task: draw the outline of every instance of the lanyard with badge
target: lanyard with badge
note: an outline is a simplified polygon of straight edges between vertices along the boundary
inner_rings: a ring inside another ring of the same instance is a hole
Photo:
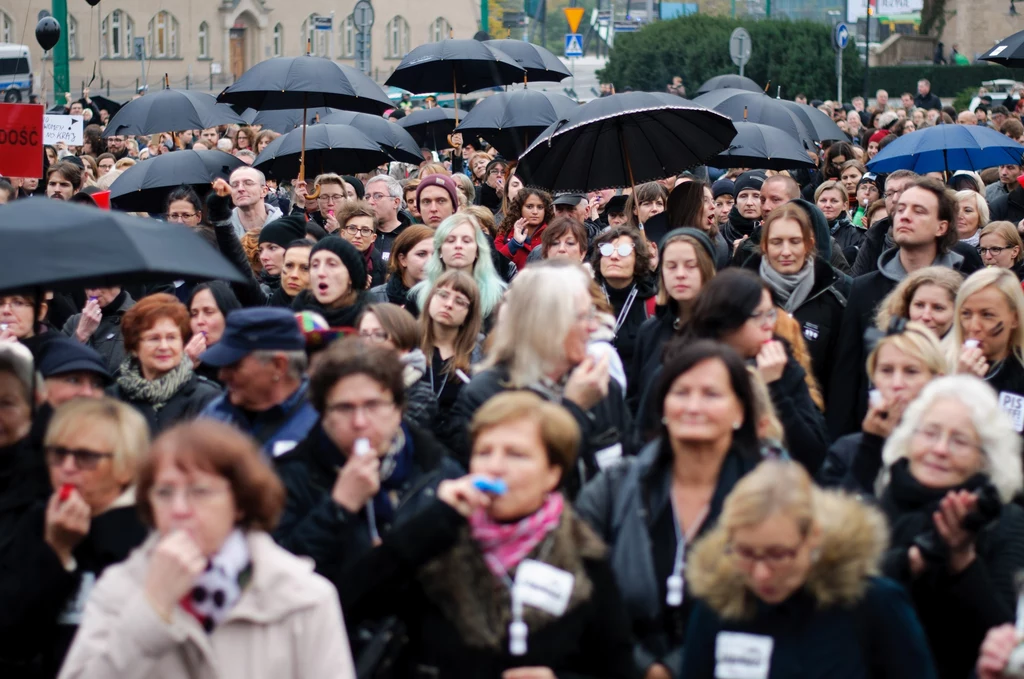
[[[694,520],[687,531],[682,531],[677,514],[674,497],[670,500],[677,543],[676,551],[672,574],[666,580],[666,604],[674,608],[682,605],[684,596],[686,563],[686,552],[687,546],[693,540],[709,513],[710,505],[705,505],[698,516]]]
[[[542,610],[556,617],[562,616],[567,609],[570,598],[573,591],[575,578],[571,573],[534,559],[525,559],[517,567],[514,582],[503,569],[501,578],[510,591],[512,620],[509,626],[509,653],[514,656],[522,656],[526,654],[529,629],[523,618],[524,605],[529,605]]]
[[[638,285],[634,284],[621,310],[616,319],[613,331],[613,335],[616,337],[630,310],[638,293],[637,286]],[[606,298],[610,303],[610,299],[606,287],[603,288]]]

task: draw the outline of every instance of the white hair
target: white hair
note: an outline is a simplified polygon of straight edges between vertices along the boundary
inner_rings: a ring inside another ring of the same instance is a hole
[[[233,144],[230,139],[222,138],[217,141],[217,149],[226,152],[230,153],[233,149]]]
[[[393,198],[403,198],[403,190],[401,184],[394,178],[389,175],[379,175],[372,176],[365,184],[366,191],[368,192],[370,184],[380,182],[385,183],[389,195]]]
[[[963,374],[937,378],[926,385],[917,398],[907,408],[900,423],[887,440],[883,450],[883,471],[877,483],[878,495],[889,484],[892,465],[909,454],[910,441],[924,414],[939,400],[954,400],[968,413],[980,440],[980,449],[984,460],[982,470],[998,491],[1003,502],[1008,504],[1024,485],[1024,472],[1021,455],[1021,438],[1015,431],[1009,416],[1000,408],[995,391],[978,377]]]

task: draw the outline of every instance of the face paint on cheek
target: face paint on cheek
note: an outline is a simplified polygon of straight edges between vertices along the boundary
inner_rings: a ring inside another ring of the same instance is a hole
[[[994,338],[1000,336],[1003,332],[1005,328],[1004,322],[1000,321],[988,332],[989,336]]]

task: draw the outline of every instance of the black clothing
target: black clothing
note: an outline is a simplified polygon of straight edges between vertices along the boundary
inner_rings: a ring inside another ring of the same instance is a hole
[[[412,218],[410,214],[403,210],[397,212],[397,218],[401,224],[390,232],[378,231],[374,246],[375,250],[379,251],[384,261],[389,261],[394,242],[412,223]]]
[[[132,406],[146,419],[150,432],[154,437],[164,430],[178,423],[196,418],[208,404],[221,394],[220,386],[200,375],[193,373],[190,379],[177,390],[170,399],[156,407],[148,401],[130,398],[116,383],[108,389],[109,395]],[[182,360],[190,360],[187,356]]]
[[[896,247],[890,236],[890,231],[892,223],[889,217],[880,220],[866,231],[860,245],[851,275],[855,278],[878,270],[879,259],[883,253],[892,248]],[[966,243],[958,241],[951,250],[961,256],[963,260],[958,269],[965,277],[983,268],[984,264],[976,248]],[[993,215],[992,222],[997,219]],[[1020,217],[1024,218],[1024,211]],[[1021,198],[1024,200],[1024,191]]]
[[[367,305],[382,303],[391,303],[403,307],[409,302],[408,294],[410,289],[405,286],[401,275],[393,273],[384,284],[373,287],[368,292],[366,298]]]
[[[331,328],[340,328],[344,327],[353,328],[357,327],[357,321],[365,306],[365,296],[360,293],[355,303],[341,308],[329,309],[319,303],[310,290],[304,290],[295,297],[291,308],[296,311],[308,310],[322,315]]]
[[[679,320],[673,310],[674,303],[670,306],[658,306],[655,315],[645,321],[640,327],[637,333],[632,365],[630,371],[630,377],[627,383],[627,403],[631,411],[636,415],[641,397],[647,387],[654,379],[662,362],[662,355],[665,345],[678,331]]]
[[[919,108],[925,111],[934,109],[935,110],[942,111],[943,106],[939,97],[930,91],[929,93],[923,95],[919,93],[914,96],[914,104],[915,108]]]
[[[1009,221],[1016,225],[1024,218],[1024,188],[1015,184],[1012,190],[1008,193],[1000,195],[991,202],[990,207],[990,221],[998,221],[1002,220]]]
[[[734,206],[728,215],[728,220],[725,224],[721,225],[720,232],[723,236],[730,250],[733,248],[734,242],[741,239],[746,236],[753,239],[755,230],[760,224],[760,220],[752,220],[743,217],[735,206]]]
[[[1000,407],[1009,414],[1016,430],[1021,434],[1024,429],[1024,415],[1021,411],[1024,406],[1024,366],[1016,356],[1012,354],[991,369],[984,379],[996,392],[1000,402]]]
[[[612,314],[616,319],[617,332],[612,343],[622,362],[626,373],[627,385],[633,378],[632,370],[634,353],[636,349],[637,337],[640,328],[648,318],[648,301],[657,294],[657,281],[652,276],[644,279],[634,279],[633,284],[621,289],[616,289],[606,283],[601,285],[612,308]],[[633,297],[628,309],[624,309],[631,296]],[[632,295],[635,289],[636,295]]]
[[[863,432],[857,432],[842,436],[831,444],[824,462],[817,475],[817,481],[821,486],[841,488],[852,493],[873,497],[875,493],[875,482],[882,467],[882,451],[886,440],[876,435]]]
[[[860,244],[864,237],[864,230],[854,225],[850,219],[848,213],[844,211],[836,219],[829,222],[829,229],[831,235],[842,250],[847,261],[852,261],[856,260]]]

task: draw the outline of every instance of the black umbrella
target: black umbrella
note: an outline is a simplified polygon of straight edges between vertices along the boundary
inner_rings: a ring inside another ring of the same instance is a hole
[[[774,100],[792,112],[802,121],[814,140],[820,141],[837,140],[845,141],[849,139],[848,135],[841,130],[833,119],[825,113],[809,105],[782,99]]]
[[[104,130],[103,136],[128,135],[145,135],[208,128],[223,124],[245,124],[244,120],[228,106],[220,105],[212,95],[194,91],[165,89],[140,97],[129,102],[113,115]]]
[[[694,99],[694,103],[714,110],[727,116],[737,122],[752,122],[775,127],[809,145],[817,141],[799,117],[779,101],[765,94],[729,88],[710,91]]]
[[[778,170],[804,168],[813,168],[814,164],[799,141],[775,128],[755,123],[734,122],[737,133],[727,150],[705,162],[708,166],[720,168],[749,168]]]
[[[753,80],[747,77],[736,74],[727,74],[716,76],[704,82],[695,94],[700,95],[715,90],[727,88],[731,88],[754,92],[764,93],[764,89]]]
[[[511,92],[499,92],[479,101],[455,130],[465,135],[478,136],[497,148],[507,158],[518,157],[549,126],[568,117],[579,109],[580,105],[563,94],[524,89]]]
[[[92,102],[95,106],[97,110],[107,110],[110,116],[114,115],[126,104],[115,101],[104,96],[96,95],[91,97]]]
[[[1012,68],[1024,67],[1024,30],[1013,34],[1003,39],[984,54],[977,59],[1000,64]]]
[[[256,159],[252,166],[274,178],[290,179],[298,176],[303,153],[310,168],[318,174],[328,172],[343,174],[353,174],[369,171],[390,160],[389,156],[381,149],[380,145],[351,125],[319,124],[311,126],[306,130],[298,130],[285,134],[271,142]]]
[[[339,124],[350,125],[361,131],[374,141],[395,161],[419,165],[423,160],[419,146],[415,140],[408,132],[395,122],[374,115],[344,111],[337,111],[321,118],[319,122],[327,124]]]
[[[110,188],[112,205],[120,210],[160,214],[164,212],[167,195],[173,190],[183,184],[191,186],[202,196],[217,177],[227,179],[234,170],[245,165],[243,161],[230,154],[217,150],[200,151],[184,150],[159,155],[136,164],[126,170],[114,180]]]
[[[677,97],[674,102],[657,94],[635,92],[614,95],[593,100],[581,107],[565,121],[557,123],[544,131],[521,157],[518,172],[526,183],[551,190],[584,192],[597,189],[631,186],[672,176],[701,163],[726,149],[737,132],[727,117]]]
[[[525,71],[510,56],[480,41],[446,39],[417,46],[405,56],[385,84],[405,89],[415,93],[424,92],[434,92],[467,93],[482,89],[522,82]]]
[[[523,40],[507,39],[484,40],[487,45],[495,48],[508,55],[525,70],[527,81],[559,82],[572,75],[558,57],[544,47]]]
[[[311,108],[304,112],[303,108],[258,111],[250,108],[246,109],[239,114],[249,125],[259,125],[264,129],[268,129],[283,134],[302,126],[304,118],[307,124],[313,124],[320,121],[326,116],[339,110],[327,107]]]
[[[454,130],[458,123],[458,117],[465,117],[467,113],[458,109],[435,107],[430,109],[422,109],[411,113],[399,120],[397,124],[408,132],[419,146],[428,148],[437,151],[449,147],[448,137]]]
[[[41,198],[28,198],[0,206],[0,252],[4,252],[5,264],[0,270],[0,291],[35,290],[77,291],[85,287],[154,283],[180,279],[194,281],[218,279],[237,282],[245,282],[236,268],[200,236],[187,227],[78,204]]]

